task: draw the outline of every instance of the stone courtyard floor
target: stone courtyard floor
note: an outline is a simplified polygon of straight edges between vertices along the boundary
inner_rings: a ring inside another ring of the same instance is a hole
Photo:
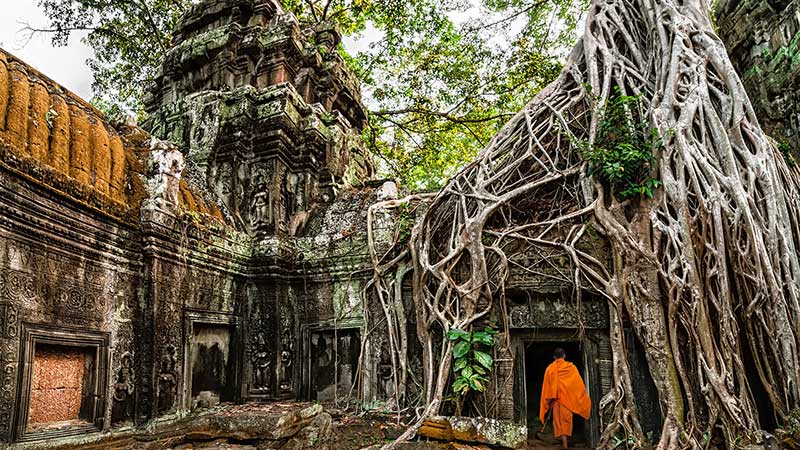
[[[402,433],[406,428],[397,424],[396,416],[373,414],[355,416],[329,405],[295,402],[276,402],[221,406],[185,417],[160,420],[143,428],[128,427],[113,432],[66,438],[61,440],[13,445],[10,449],[51,450],[281,450],[317,449],[322,450],[376,450]],[[398,450],[490,450],[495,447],[472,443],[448,443],[431,441],[406,443],[399,446]],[[527,448],[539,450],[555,450],[559,445],[543,436],[530,438]]]

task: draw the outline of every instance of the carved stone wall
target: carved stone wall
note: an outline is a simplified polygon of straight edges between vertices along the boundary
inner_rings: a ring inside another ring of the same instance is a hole
[[[25,393],[20,329],[42,327],[76,343],[107,338],[107,353],[96,351],[108,373],[102,388],[103,409],[90,432],[180,417],[204,401],[191,390],[195,331],[204,327],[226,337],[216,344],[226,346],[225,398],[233,401],[322,398],[340,380],[360,374],[354,391],[366,404],[396,402],[385,313],[379,299],[362,296],[372,274],[366,234],[370,205],[400,196],[394,182],[370,180],[375,168],[358,136],[366,120],[356,81],[336,51],[339,35],[328,27],[305,29],[273,0],[205,0],[184,15],[148,101],[150,134],[135,126],[110,126],[94,108],[15,58],[0,50],[0,167],[0,443],[21,438],[13,433],[25,424],[19,401]],[[586,294],[579,305],[569,291],[569,265],[556,254],[532,253],[517,260],[508,285],[513,330],[561,329],[570,332],[582,327],[600,336],[608,326],[605,302]],[[408,279],[402,303],[391,307],[406,309],[410,368],[421,376],[421,358]],[[388,251],[396,233],[393,213],[377,212],[373,229],[379,252]],[[495,385],[493,414],[505,418],[513,415],[512,383],[507,376]],[[497,348],[498,371],[508,375],[515,369],[515,349]],[[340,373],[325,354],[346,352],[348,369]],[[312,382],[313,370],[324,370],[334,384]],[[553,263],[544,268],[541,257]],[[539,272],[519,268],[541,267]]]
[[[785,141],[792,149],[795,162],[800,156],[800,97],[797,88],[800,79],[800,2],[784,0],[757,1],[753,0],[723,0],[718,3],[715,10],[719,36],[724,41],[732,62],[744,84],[754,108],[757,117],[764,130],[780,143]]]
[[[198,181],[219,196],[226,211],[237,227],[255,236],[294,235],[314,203],[332,201],[339,189],[371,177],[374,172],[373,164],[359,136],[365,122],[365,110],[361,103],[358,83],[335,48],[340,36],[332,29],[303,29],[298,21],[273,0],[205,0],[185,14],[178,25],[173,42],[147,100],[149,118],[146,125],[154,134],[178,144],[183,149]]]
[[[20,331],[22,324],[46,324],[67,329],[80,329],[110,334],[116,349],[106,364],[114,371],[119,369],[121,353],[134,351],[134,322],[140,265],[136,253],[135,231],[129,226],[77,205],[57,200],[35,183],[26,182],[0,166],[0,248],[0,359],[3,365],[0,387],[0,440],[9,440],[20,416],[16,403],[20,373]],[[112,393],[104,392],[107,400],[102,423],[110,421]]]

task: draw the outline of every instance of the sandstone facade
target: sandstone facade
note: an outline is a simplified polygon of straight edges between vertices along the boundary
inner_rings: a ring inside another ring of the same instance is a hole
[[[800,154],[800,95],[797,88],[800,83],[800,2],[784,0],[757,1],[753,0],[723,0],[718,3],[715,10],[720,38],[724,41],[732,61],[746,88],[761,126],[780,144],[784,144],[781,148],[784,153],[789,153],[795,162]]]
[[[374,165],[360,138],[367,117],[356,80],[336,50],[340,36],[330,27],[305,28],[273,0],[205,0],[184,15],[157,79],[147,90],[148,121],[141,127],[108,123],[96,109],[6,52],[0,51],[0,369],[0,442],[46,442],[134,430],[180,418],[218,403],[281,400],[356,401],[378,409],[395,401],[384,313],[378,300],[362,294],[371,276],[366,231],[369,205],[401,195],[393,181],[375,180]],[[495,348],[496,371],[484,400],[488,416],[525,423],[539,403],[534,381],[555,345],[567,345],[597,400],[612,387],[607,308],[604,299],[587,295],[579,305],[560,275],[569,265],[552,265],[540,254],[523,255],[514,262],[508,294],[512,338]],[[81,395],[59,419],[76,415],[80,425],[34,428],[37,416],[37,358],[67,346],[83,357],[83,371],[66,383]],[[416,340],[413,306],[408,288],[404,295],[411,370],[421,373],[421,351]],[[399,215],[379,212],[373,229],[384,251],[393,239]],[[630,355],[639,378],[647,381],[645,360],[631,336]],[[598,436],[599,414],[577,429],[589,444]],[[655,401],[642,414],[647,429],[659,429],[659,413]],[[641,382],[642,398],[653,398],[651,386]],[[497,314],[485,325],[502,328]]]

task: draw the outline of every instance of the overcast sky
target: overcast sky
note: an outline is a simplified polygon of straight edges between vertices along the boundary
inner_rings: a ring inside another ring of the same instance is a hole
[[[0,47],[20,58],[57,82],[87,100],[91,98],[91,87],[92,75],[85,62],[92,54],[92,50],[81,42],[82,33],[73,33],[68,46],[62,47],[53,47],[49,38],[42,35],[35,37],[29,41],[23,29],[27,22],[34,27],[38,26],[43,27],[49,23],[37,4],[37,0],[0,0]],[[360,50],[369,44],[362,39],[357,41],[345,37],[345,46],[351,50]],[[366,34],[375,34],[374,30],[367,30]]]
[[[0,0],[0,47],[23,60],[60,84],[86,99],[91,98],[91,73],[86,64],[86,59],[92,55],[92,50],[80,42],[80,35],[76,34],[72,36],[67,47],[53,47],[48,37],[42,36],[35,37],[26,44],[25,33],[20,32],[26,22],[34,26],[42,26],[47,25],[47,19],[37,5],[37,0]]]
[[[27,33],[23,30],[26,24],[36,27],[47,27],[48,21],[37,4],[39,0],[0,0],[0,47],[20,58],[57,82],[87,100],[91,98],[91,87],[92,75],[85,62],[92,54],[92,50],[81,42],[84,33],[73,33],[67,46],[63,47],[53,47],[49,38],[45,35],[40,35],[29,40]],[[360,36],[344,38],[344,46],[351,54],[366,49],[370,43],[380,39],[381,33],[369,24],[367,28]],[[459,24],[470,17],[470,13],[453,13],[452,19]],[[477,9],[472,14],[481,14]]]

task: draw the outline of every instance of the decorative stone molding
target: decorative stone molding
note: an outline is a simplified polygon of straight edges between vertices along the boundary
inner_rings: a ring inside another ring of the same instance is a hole
[[[15,441],[36,441],[106,429],[105,412],[107,391],[108,351],[110,337],[108,333],[48,325],[23,323],[21,331],[22,345],[20,351],[20,385],[13,437]],[[88,391],[85,399],[88,403],[86,426],[33,433],[28,431],[28,415],[30,407],[32,373],[36,347],[43,344],[83,348],[89,350],[93,358],[90,372],[86,374]]]

